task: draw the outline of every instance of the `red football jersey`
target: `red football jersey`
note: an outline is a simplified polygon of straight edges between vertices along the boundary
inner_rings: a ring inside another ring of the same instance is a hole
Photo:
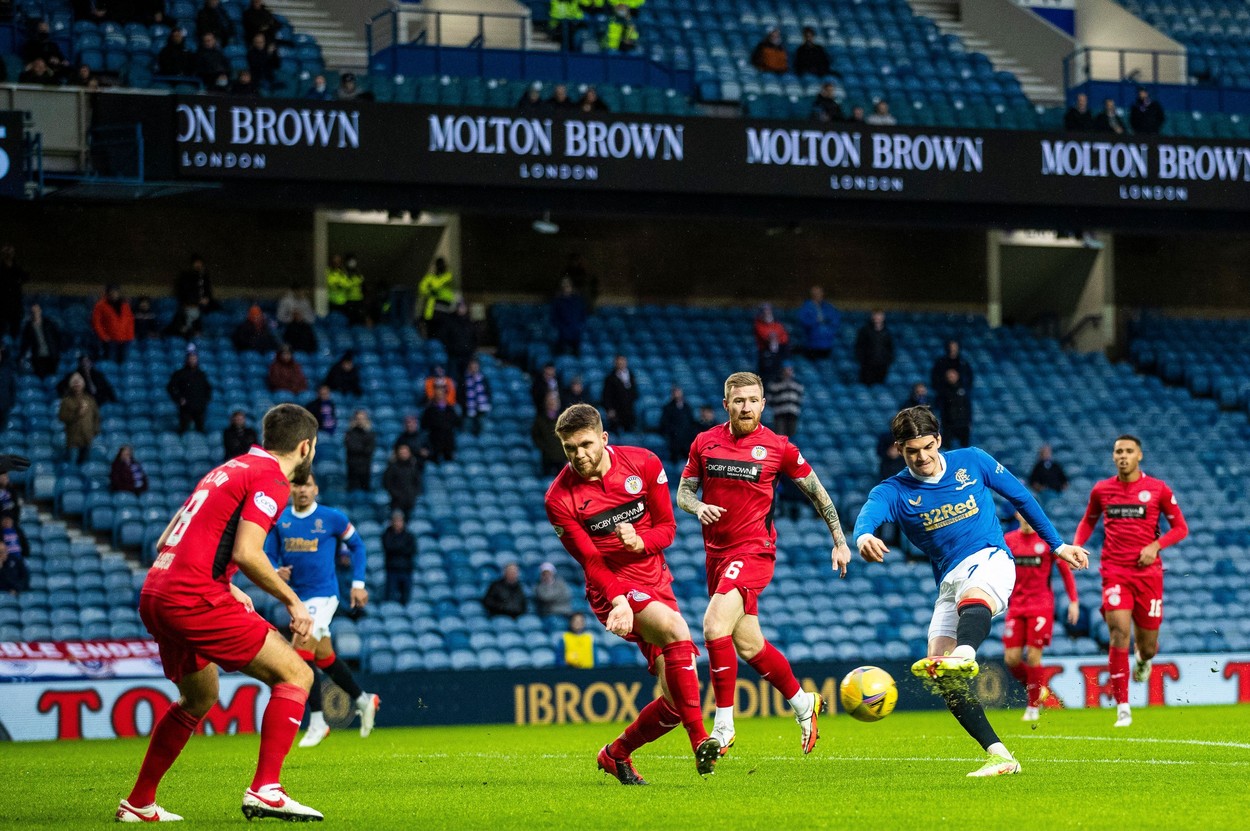
[[[223,599],[232,600],[228,586],[238,567],[231,559],[239,521],[247,520],[257,524],[268,534],[288,501],[290,485],[277,460],[262,448],[255,446],[246,454],[226,462],[205,475],[182,507],[179,519],[170,532],[146,578],[142,592],[189,603],[203,599],[213,602]]]
[[[1055,602],[1051,582],[1052,566],[1057,564],[1064,583],[1069,600],[1075,602],[1078,598],[1076,583],[1068,564],[1054,556],[1049,547],[1036,532],[1025,534],[1020,528],[1006,534],[1004,539],[1008,548],[1013,553],[1016,569],[1016,582],[1009,601],[1008,615],[1044,615],[1048,617],[1053,614]]]
[[[565,548],[581,565],[586,574],[587,592],[593,601],[596,595],[605,601],[627,592],[630,585],[661,587],[673,582],[662,552],[674,539],[676,527],[666,473],[658,457],[644,448],[625,446],[608,446],[604,452],[610,454],[611,466],[601,480],[585,480],[568,464],[561,470],[545,495],[547,517]],[[642,553],[627,551],[614,533],[617,525],[630,522],[646,546]]]
[[[737,554],[754,553],[775,556],[776,531],[773,522],[774,492],[779,472],[793,479],[802,478],[813,472],[798,449],[785,437],[762,425],[746,436],[736,438],[727,422],[699,434],[693,442],[683,478],[699,478],[703,489],[702,502],[725,508],[725,513],[715,523],[701,526],[708,558],[717,559]]]
[[[1135,482],[1124,482],[1116,476],[1096,483],[1092,489],[1086,513],[1076,532],[1075,545],[1082,545],[1089,539],[1100,517],[1103,521],[1105,538],[1101,553],[1101,568],[1113,567],[1137,569],[1137,560],[1143,547],[1157,540],[1161,549],[1180,541],[1188,534],[1187,524],[1170,487],[1161,480],[1142,474]],[[1165,517],[1170,525],[1168,532],[1160,537],[1160,517]],[[1149,568],[1162,569],[1161,555]]]

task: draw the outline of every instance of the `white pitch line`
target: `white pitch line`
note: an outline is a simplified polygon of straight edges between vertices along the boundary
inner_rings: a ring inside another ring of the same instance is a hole
[[[1250,743],[1223,741],[1185,739],[1170,739],[1143,737],[1072,736],[1058,735],[1018,734],[1009,738],[1016,738],[1042,740],[1069,741],[1098,741],[1122,743],[1174,744],[1209,747],[1224,747],[1250,750]]]
[[[921,762],[962,763],[971,764],[983,761],[985,757],[947,757],[925,756],[891,757],[869,756],[833,756],[813,757],[791,756],[742,756],[746,762],[797,762],[807,764],[831,763],[852,761],[861,762]],[[1159,759],[1099,759],[1023,758],[1025,764],[1085,764],[1089,763],[1176,766],[1217,766],[1250,767],[1250,761],[1223,761],[1219,762]],[[449,754],[417,754],[429,758],[467,758],[512,761],[539,759],[565,760],[586,758],[586,754],[562,754],[548,753],[531,755],[477,752]],[[691,758],[685,755],[647,754],[649,759],[685,761]]]

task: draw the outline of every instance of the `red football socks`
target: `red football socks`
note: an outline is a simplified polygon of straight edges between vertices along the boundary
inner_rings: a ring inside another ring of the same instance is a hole
[[[132,806],[141,808],[154,803],[157,788],[163,776],[167,772],[181,752],[198,725],[199,720],[174,702],[157,722],[152,731],[149,744],[134,788],[127,799]]]
[[[764,648],[752,659],[748,663],[754,669],[783,695],[787,700],[793,698],[800,690],[800,684],[794,675],[789,663],[782,653],[769,642],[765,642]]]
[[[251,786],[253,790],[280,782],[281,767],[299,729],[308,695],[302,687],[286,683],[281,683],[274,686],[263,716],[261,728],[261,738],[257,770]]]
[[[1022,662],[1008,668],[1012,676],[1023,686],[1027,686],[1028,680],[1027,674],[1028,668],[1026,664]]]
[[[684,640],[665,645],[662,650],[664,659],[664,675],[673,703],[673,707],[679,715],[694,748],[708,736],[703,720],[697,668],[695,659],[696,647],[692,641]]]
[[[608,748],[609,755],[618,760],[623,760],[631,756],[632,752],[647,743],[657,740],[682,722],[680,716],[664,698],[657,698],[644,707],[636,718]]]
[[[1026,679],[1027,706],[1035,708],[1042,706],[1040,700],[1044,674],[1041,666],[1033,666],[1029,665],[1026,668],[1027,681]]]
[[[717,709],[734,708],[736,703],[736,685],[738,670],[738,656],[734,646],[732,636],[725,636],[707,642],[711,680]]]
[[[1127,648],[1109,647],[1109,669],[1110,681],[1115,699],[1118,704],[1124,704],[1128,702],[1129,684],[1129,661]]]

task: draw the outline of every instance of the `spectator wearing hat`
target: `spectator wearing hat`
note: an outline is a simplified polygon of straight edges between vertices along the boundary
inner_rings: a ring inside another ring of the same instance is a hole
[[[70,379],[76,374],[84,381],[84,389],[96,402],[100,406],[117,402],[119,398],[104,373],[95,366],[89,355],[81,352],[78,357],[78,363],[75,370],[66,375],[57,385],[57,393],[63,397],[68,392]]]
[[[382,544],[385,560],[386,583],[385,600],[407,605],[411,591],[413,565],[418,550],[415,536],[406,527],[406,517],[403,511],[392,511],[390,524],[382,534]]]
[[[124,362],[128,347],[135,339],[135,327],[133,313],[129,303],[121,295],[119,286],[111,283],[106,288],[103,296],[96,302],[92,315],[92,328],[99,341],[99,354],[104,359],[120,363]]]
[[[277,346],[276,340],[270,329],[267,319],[258,305],[251,305],[245,319],[237,325],[232,336],[232,342],[236,351],[266,353],[274,350]]]
[[[100,412],[96,401],[85,391],[85,383],[80,375],[74,373],[69,377],[67,394],[61,399],[58,411],[58,418],[65,427],[66,459],[74,458],[79,465],[85,463],[89,455],[91,445],[100,431]]]
[[[212,394],[212,388],[207,376],[199,365],[198,352],[192,343],[187,349],[184,366],[172,373],[167,385],[167,393],[178,409],[178,431],[181,435],[192,425],[197,432],[205,433],[205,413]]]
[[[544,617],[553,615],[566,616],[572,614],[572,602],[570,586],[559,575],[554,564],[545,561],[540,567],[539,580],[534,589],[534,597],[537,614]]]
[[[340,358],[328,371],[322,383],[334,392],[350,395],[361,396],[362,392],[359,367],[355,364],[355,355],[353,350],[346,350]]]
[[[225,461],[248,453],[252,446],[258,443],[258,435],[255,429],[248,425],[246,412],[240,409],[233,412],[228,426],[223,430],[222,439]]]
[[[764,303],[754,323],[754,331],[758,353],[758,370],[761,377],[765,382],[771,382],[780,375],[781,364],[789,357],[789,335],[784,325],[776,319],[771,304]]]
[[[268,369],[268,387],[272,392],[285,391],[298,394],[308,390],[308,381],[301,366],[295,359],[289,346],[283,345],[277,352]]]
[[[782,365],[780,377],[771,383],[768,389],[768,405],[774,416],[774,430],[781,435],[793,437],[796,433],[804,395],[804,387],[795,377],[795,369],[792,362],[786,360]]]

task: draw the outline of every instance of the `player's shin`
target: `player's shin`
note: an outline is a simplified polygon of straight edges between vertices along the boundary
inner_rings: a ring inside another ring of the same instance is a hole
[[[1026,665],[1027,680],[1026,684],[1027,700],[1027,706],[1033,708],[1037,708],[1041,706],[1041,692],[1043,684],[1044,674],[1043,667]]]
[[[349,668],[339,659],[332,651],[329,655],[316,661],[316,666],[326,673],[334,683],[344,690],[354,702],[363,695],[363,691],[355,680]]]
[[[731,635],[706,641],[709,658],[709,670],[716,703],[716,726],[727,728],[729,733],[733,733],[733,717],[736,698],[736,686],[738,670],[738,657]]]
[[[999,755],[1009,756],[989,722],[982,706],[965,683],[954,681],[947,681],[940,686],[939,691],[952,714],[969,735],[975,740],[988,752],[994,753],[1001,748]]]
[[[1123,648],[1113,646],[1109,648],[1109,673],[1113,694],[1118,704],[1124,704],[1128,703],[1129,683],[1129,651],[1127,647]]]
[[[801,713],[810,706],[810,698],[802,693],[800,684],[793,672],[790,663],[780,651],[769,642],[765,641],[763,649],[748,661],[749,665],[764,678],[788,700],[795,711]]]
[[[263,716],[261,727],[261,737],[257,770],[251,786],[254,791],[269,785],[279,784],[282,765],[290,750],[302,718],[308,694],[302,687],[287,683],[278,683],[272,689],[270,699]]]
[[[157,722],[152,731],[148,749],[146,753],[135,785],[127,800],[133,807],[142,808],[155,802],[156,790],[161,780],[179,755],[198,725],[199,720],[175,702],[166,711]]]
[[[684,640],[665,645],[662,650],[664,658],[664,675],[674,708],[687,732],[693,749],[708,737],[703,720],[697,668],[695,659],[696,649],[692,641]]]
[[[681,717],[669,702],[663,698],[657,698],[643,708],[635,719],[608,748],[609,755],[618,760],[625,760],[637,749],[647,743],[657,740],[682,722]]]
[[[1028,666],[1022,662],[1014,665],[1009,665],[1008,668],[1012,676],[1023,686],[1027,687],[1028,683]]]
[[[992,621],[992,613],[989,605],[982,598],[969,598],[958,602],[958,620],[956,632],[956,648],[952,655],[974,658],[976,651],[989,635]],[[964,654],[967,649],[971,649],[971,654]]]

